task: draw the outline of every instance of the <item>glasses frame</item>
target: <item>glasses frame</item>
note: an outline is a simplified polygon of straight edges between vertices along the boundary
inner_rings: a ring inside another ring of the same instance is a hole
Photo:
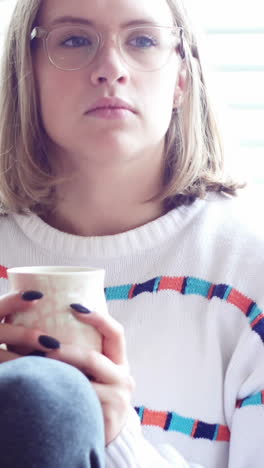
[[[93,63],[94,60],[98,53],[102,48],[104,44],[104,35],[97,31],[95,31],[99,39],[99,45],[95,55],[90,62],[84,64],[77,68],[65,68],[57,65],[53,60],[49,53],[47,40],[50,33],[54,32],[53,31],[66,26],[66,24],[62,24],[64,25],[54,27],[49,29],[45,29],[40,26],[35,26],[31,32],[31,41],[38,39],[42,40],[44,50],[51,64],[60,70],[67,71],[77,71],[82,69]],[[154,28],[168,30],[172,32],[179,32],[179,44],[174,48],[176,49],[183,61],[185,58],[184,39],[184,31],[182,27],[173,26],[171,27],[154,25],[150,28]],[[158,70],[164,67],[168,61],[173,50],[173,45],[171,48],[171,52],[168,56],[167,61],[161,66],[154,69],[148,70],[142,70],[132,66],[128,63],[126,61],[123,56],[122,49],[120,45],[119,40],[116,40],[120,53],[120,55],[126,64],[132,68],[142,71],[150,72]],[[148,25],[144,26],[141,26],[135,26],[127,28],[126,27],[126,31],[133,30],[141,29],[148,27]],[[85,26],[81,24],[73,24],[69,23],[69,26],[81,26],[85,28]],[[119,34],[117,32],[116,37],[117,35],[119,39]]]

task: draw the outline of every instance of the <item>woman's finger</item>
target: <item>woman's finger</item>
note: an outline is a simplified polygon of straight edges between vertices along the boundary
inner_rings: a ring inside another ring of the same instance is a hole
[[[1,349],[0,350],[0,364],[1,364],[8,361],[16,359],[20,357],[22,357],[21,356],[15,353]]]
[[[0,296],[0,320],[9,315],[19,311],[20,312],[28,310],[34,307],[35,301],[42,298],[42,293],[35,291],[25,291],[27,292],[20,291],[8,293],[4,295]]]
[[[25,352],[21,351],[21,354],[25,354],[27,350],[35,350],[46,351],[49,349],[56,349],[61,345],[58,341],[52,337],[48,336],[40,330],[23,327],[22,325],[14,325],[6,323],[0,324],[0,344],[4,343],[10,347],[13,346],[17,348],[25,348]]]
[[[124,395],[124,390],[126,391],[125,395],[130,397],[129,398],[129,402],[130,401],[131,395],[135,389],[135,381],[131,375],[127,375],[125,379],[123,379],[122,384],[122,388],[121,385],[118,391],[118,387],[113,385],[111,388],[116,390],[114,391],[119,394],[119,399]],[[97,394],[98,398],[99,398],[101,403],[104,404],[109,402],[109,389],[110,387],[100,383],[96,382],[92,382],[92,385]]]
[[[83,322],[96,328],[99,333],[103,336],[103,353],[112,361],[116,364],[121,365],[127,365],[126,347],[125,340],[124,330],[121,324],[111,317],[110,314],[105,315],[90,311],[84,307],[77,304],[73,304],[71,305],[73,312],[77,319]]]
[[[47,357],[59,360],[78,368],[80,370],[87,376],[92,376],[95,381],[105,384],[117,384],[124,377],[128,374],[128,369],[124,366],[115,364],[104,355],[96,351],[91,350],[85,351],[85,349],[74,345],[68,345],[62,344],[59,350],[48,352]]]

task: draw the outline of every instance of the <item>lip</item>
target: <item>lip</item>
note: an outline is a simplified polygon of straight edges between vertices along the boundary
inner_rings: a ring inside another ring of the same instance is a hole
[[[135,110],[132,105],[125,101],[117,97],[105,97],[97,100],[91,105],[85,113],[85,114],[94,113],[92,112],[102,111],[111,112],[111,110],[116,111],[129,111],[132,113],[136,113]]]

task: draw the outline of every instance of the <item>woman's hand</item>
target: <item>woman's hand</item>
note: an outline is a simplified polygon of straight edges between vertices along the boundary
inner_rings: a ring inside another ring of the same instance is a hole
[[[5,346],[0,348],[0,363],[12,360],[27,354],[28,353],[33,350],[37,353],[44,353],[51,349],[57,348],[61,345],[57,340],[46,336],[41,330],[26,328],[22,326],[8,324],[9,316],[16,312],[22,312],[26,313],[30,310],[33,310],[36,303],[42,296],[41,294],[34,291],[23,292],[21,291],[16,293],[9,293],[0,297],[0,344]],[[44,342],[46,346],[42,346]]]
[[[115,439],[122,429],[126,421],[131,403],[131,395],[135,386],[134,381],[130,374],[129,369],[126,352],[125,340],[123,327],[109,315],[105,316],[99,314],[95,312],[90,313],[86,313],[83,307],[84,313],[73,312],[76,317],[84,323],[88,324],[96,328],[103,338],[103,345],[102,354],[96,351],[89,351],[74,345],[62,345],[59,350],[48,353],[48,357],[60,360],[76,367],[91,379],[91,383],[101,403],[104,417],[106,446]]]

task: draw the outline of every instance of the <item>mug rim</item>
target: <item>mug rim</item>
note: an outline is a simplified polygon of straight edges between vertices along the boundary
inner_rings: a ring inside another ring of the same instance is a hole
[[[106,271],[102,268],[99,268],[87,266],[88,267],[82,266],[71,266],[67,265],[67,266],[60,265],[56,266],[54,265],[50,266],[41,265],[37,266],[33,266],[13,267],[7,269],[7,274],[20,274],[33,275],[37,274],[46,275],[57,275],[62,274],[69,275],[73,273],[78,274],[86,274],[98,272],[102,272]]]

